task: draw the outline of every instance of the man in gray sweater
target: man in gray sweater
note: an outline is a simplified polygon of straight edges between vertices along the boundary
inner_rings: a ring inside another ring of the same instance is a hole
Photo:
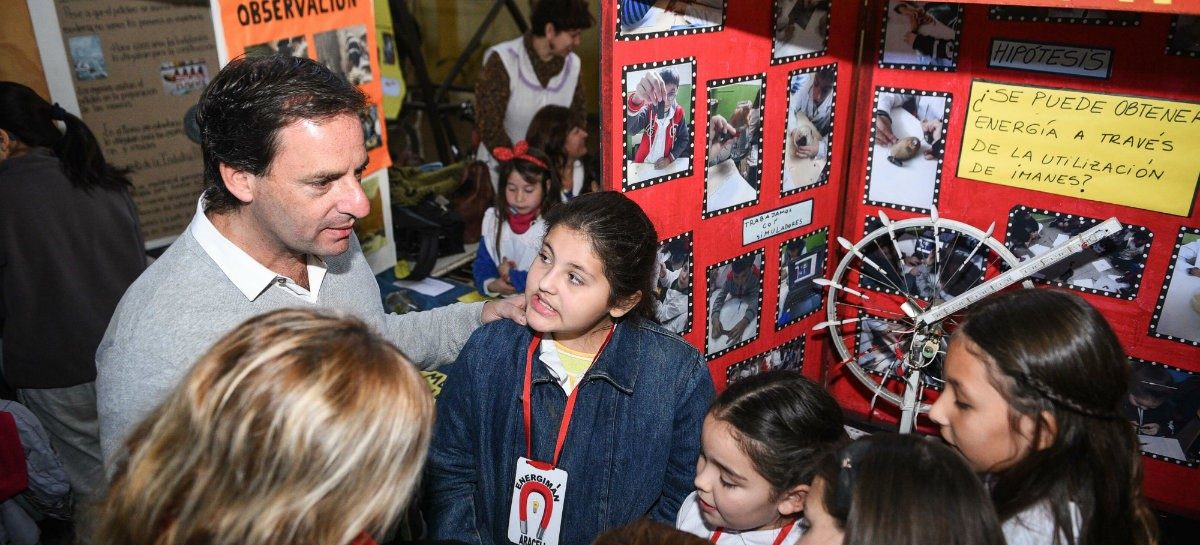
[[[206,187],[193,220],[184,233],[125,293],[98,348],[96,390],[103,458],[109,462],[120,449],[124,436],[180,382],[195,360],[228,331],[251,317],[282,307],[319,306],[353,314],[368,322],[424,369],[453,361],[472,331],[483,322],[501,318],[524,319],[519,303],[503,302],[454,306],[413,314],[385,314],[375,278],[353,233],[353,223],[369,213],[370,204],[362,189],[361,176],[369,162],[357,113],[367,106],[364,94],[323,66],[307,58],[273,57],[235,59],[212,80],[201,98],[197,119],[201,131]]]

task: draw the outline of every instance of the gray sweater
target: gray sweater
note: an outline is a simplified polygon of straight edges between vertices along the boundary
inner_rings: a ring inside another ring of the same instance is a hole
[[[128,432],[172,391],[197,359],[222,336],[250,317],[276,309],[311,305],[274,284],[250,301],[226,276],[188,230],[129,288],[120,302],[97,352],[97,404],[103,460],[110,461]],[[396,345],[420,368],[431,368],[453,361],[479,322],[483,304],[459,304],[424,312],[400,315],[384,313],[379,288],[355,238],[348,252],[326,258],[327,272],[320,289],[317,306],[357,315]]]

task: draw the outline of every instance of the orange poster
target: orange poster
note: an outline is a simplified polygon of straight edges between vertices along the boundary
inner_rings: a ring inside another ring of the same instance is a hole
[[[241,55],[285,54],[312,58],[341,74],[365,92],[373,106],[360,115],[370,159],[369,171],[386,168],[391,162],[386,146],[381,107],[383,96],[372,0],[213,0],[213,10],[221,15],[216,21],[221,65]]]

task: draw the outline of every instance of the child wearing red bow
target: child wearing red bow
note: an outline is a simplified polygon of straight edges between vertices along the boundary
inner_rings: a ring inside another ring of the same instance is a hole
[[[488,209],[483,216],[481,228],[482,237],[473,266],[473,274],[477,290],[484,295],[501,296],[524,292],[527,272],[537,253],[546,229],[540,217],[558,202],[559,186],[556,175],[549,167],[549,159],[539,150],[530,147],[523,139],[510,148],[498,147],[493,150],[493,156],[500,161],[498,189],[494,206]]]

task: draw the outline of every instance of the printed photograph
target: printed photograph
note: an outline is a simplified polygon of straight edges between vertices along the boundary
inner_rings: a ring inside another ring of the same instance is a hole
[[[949,96],[944,93],[922,92],[888,92],[879,88],[876,93],[871,148],[868,166],[866,200],[872,204],[905,207],[926,212],[935,206],[939,174],[945,147],[945,120],[949,105]]]
[[[708,123],[705,180],[704,217],[709,217],[758,200],[761,180],[762,127],[765,81],[764,74],[710,82],[707,92],[709,119]]]
[[[688,232],[662,242],[658,251],[659,272],[656,286],[655,299],[657,303],[655,310],[657,320],[667,329],[681,335],[690,330],[692,321],[692,233]]]
[[[1151,231],[1139,226],[1125,225],[1124,229],[1065,259],[1032,275],[1033,280],[1094,293],[1131,299],[1137,294],[1152,238]],[[1022,262],[1042,255],[1073,237],[1098,224],[1101,220],[1063,213],[1019,206],[1013,208],[1010,212],[1005,244]]]
[[[104,79],[108,77],[107,68],[100,37],[96,35],[72,36],[68,39],[68,43],[74,69],[74,73],[77,80],[89,80]]]
[[[758,337],[761,305],[763,276],[762,269],[764,252],[759,250],[708,268],[708,330],[706,338],[706,355],[712,357],[747,343]]]
[[[1164,288],[1159,300],[1159,305],[1151,325],[1151,330],[1155,335],[1164,336],[1196,345],[1200,345],[1200,228],[1182,227],[1178,239],[1178,245],[1167,274],[1168,278],[1163,283]]]
[[[729,366],[726,371],[726,387],[739,380],[763,373],[776,370],[801,371],[803,364],[805,344],[805,337],[801,336],[766,352]]]
[[[317,54],[317,60],[323,63],[331,70],[345,77],[351,84],[360,85],[373,81],[367,44],[366,27],[361,24],[314,34],[314,44]]]
[[[627,69],[623,85],[626,95],[625,120],[625,188],[630,189],[692,173],[694,88],[694,62],[688,61],[655,67]]]
[[[160,74],[164,93],[171,96],[177,96],[203,90],[210,78],[206,61],[187,61],[183,62],[165,61],[160,64]]]
[[[827,46],[831,0],[775,0],[774,38],[772,50],[772,63],[780,63],[818,56],[825,53]]]
[[[990,265],[983,256],[987,253],[978,249],[980,240],[956,231],[940,230],[935,237],[932,227],[911,227],[894,231],[894,238],[879,237],[859,249],[864,255],[879,266],[878,270],[869,269],[861,271],[860,286],[872,290],[905,295],[918,300],[950,300],[982,282],[986,268]],[[874,231],[882,226],[878,218],[870,215],[867,221],[866,232]]]
[[[383,143],[382,130],[382,124],[380,118],[379,109],[377,105],[371,105],[359,113],[358,116],[363,130],[365,146],[368,150],[374,149],[380,147]]]
[[[1120,406],[1121,415],[1129,421],[1137,431],[1140,448],[1145,455],[1194,467],[1200,462],[1200,381],[1200,377],[1195,373],[1136,358],[1130,358],[1131,370],[1130,390]]]
[[[828,181],[830,169],[836,78],[836,64],[801,70],[792,74],[789,80],[788,99],[788,109],[782,170],[781,191],[784,195]]]
[[[879,66],[887,68],[910,68],[944,70],[952,70],[956,66],[962,16],[962,5],[955,3],[888,0]]]
[[[990,19],[1015,21],[1067,23],[1124,26],[1135,25],[1140,22],[1140,14],[1136,12],[1092,9],[1057,8],[1010,6],[992,6],[989,10]]]
[[[308,57],[308,44],[304,36],[300,35],[276,40],[269,42],[251,45],[245,48],[244,52],[247,57],[267,56],[277,54],[293,57]]]
[[[383,63],[386,64],[391,65],[396,63],[396,47],[395,38],[393,34],[389,32],[383,32],[380,34],[382,46],[382,55]]]
[[[726,0],[616,0],[618,20],[618,37],[627,39],[637,37],[649,37],[684,33],[707,32],[719,30],[724,24]]]
[[[779,293],[779,306],[776,317],[776,328],[779,329],[817,311],[822,306],[824,290],[813,282],[816,278],[825,278],[828,249],[828,231],[823,229],[807,236],[794,238],[783,243],[780,250]]]
[[[1197,56],[1200,52],[1200,16],[1192,15],[1180,15],[1172,18],[1171,28],[1168,39],[1167,51],[1171,54],[1178,55]]]

